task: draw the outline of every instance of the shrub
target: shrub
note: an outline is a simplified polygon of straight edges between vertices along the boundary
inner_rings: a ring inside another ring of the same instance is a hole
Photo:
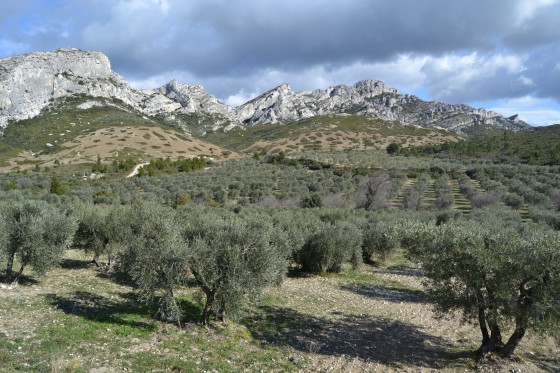
[[[391,143],[386,147],[387,154],[393,155],[395,154],[399,154],[400,151],[402,147],[402,145],[398,143],[393,143],[395,142]]]
[[[364,233],[362,247],[362,252],[363,260],[367,263],[372,263],[372,259],[374,256],[382,261],[386,259],[390,254],[397,250],[400,246],[400,241],[399,232],[395,225],[392,222],[378,221],[376,222],[370,222]]]
[[[51,179],[50,192],[52,194],[60,195],[64,195],[66,193],[66,189],[63,183],[59,178],[55,176]]]
[[[315,273],[326,271],[337,273],[341,271],[342,264],[346,262],[351,262],[353,268],[357,268],[361,262],[362,258],[362,235],[360,230],[353,224],[343,221],[338,221],[332,224],[322,224],[319,228],[308,240],[301,251],[298,256],[299,263],[304,271]]]
[[[322,199],[320,195],[316,193],[313,194],[302,198],[301,203],[301,207],[304,208],[310,208],[321,207],[323,204]]]
[[[181,194],[177,194],[172,204],[172,207],[175,209],[180,206],[186,205],[192,201],[192,197],[189,194],[185,193],[179,193]]]
[[[281,283],[287,267],[285,248],[280,244],[272,226],[268,221],[247,216],[243,217],[228,214],[227,218],[213,213],[207,213],[195,221],[184,222],[185,228],[183,234],[190,247],[188,255],[189,268],[206,299],[202,315],[202,322],[208,325],[211,313],[223,321],[225,317],[236,318],[242,313],[244,301],[256,301],[266,286]]]
[[[43,274],[57,264],[60,260],[64,251],[70,244],[77,227],[76,219],[67,211],[62,211],[54,206],[42,201],[29,201],[8,204],[4,211],[4,215],[8,238],[6,249],[7,261],[6,280],[17,282],[27,266],[31,265],[36,273]],[[21,265],[17,274],[13,275],[13,265],[16,257]]]

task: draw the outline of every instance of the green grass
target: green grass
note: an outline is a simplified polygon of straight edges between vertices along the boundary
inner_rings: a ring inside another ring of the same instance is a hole
[[[226,324],[216,322],[211,328],[205,328],[196,321],[202,312],[196,289],[186,289],[180,293],[182,308],[187,320],[182,327],[155,320],[152,316],[152,310],[139,302],[137,292],[124,281],[108,277],[88,264],[89,258],[78,251],[70,250],[61,268],[53,271],[39,282],[22,283],[19,287],[0,297],[0,331],[7,331],[0,337],[0,362],[2,371],[17,371],[36,372],[59,371],[86,372],[93,368],[105,367],[120,371],[125,370],[142,372],[153,371],[262,371],[280,370],[285,371],[301,370],[301,366],[286,359],[282,348],[260,344],[243,325],[231,322]]]

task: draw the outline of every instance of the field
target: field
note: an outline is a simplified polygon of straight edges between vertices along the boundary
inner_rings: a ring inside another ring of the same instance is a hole
[[[364,266],[356,272],[348,268],[339,275],[309,275],[293,272],[280,287],[267,289],[260,306],[251,308],[240,322],[216,323],[207,328],[197,322],[201,308],[197,291],[184,291],[180,298],[189,314],[181,326],[154,320],[149,310],[136,301],[136,289],[125,279],[113,279],[102,269],[97,269],[81,251],[69,250],[60,267],[39,280],[28,278],[15,288],[3,287],[0,292],[0,362],[11,371],[93,372],[122,371],[438,371],[551,371],[560,369],[559,351],[553,340],[529,336],[513,361],[493,361],[480,365],[471,353],[480,342],[474,326],[462,323],[458,316],[436,319],[422,289],[422,271],[398,256],[381,267]]]

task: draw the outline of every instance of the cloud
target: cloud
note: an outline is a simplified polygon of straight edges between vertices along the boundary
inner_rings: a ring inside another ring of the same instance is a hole
[[[560,59],[560,43],[557,24],[560,17],[560,0],[462,0],[452,1],[430,0],[417,1],[407,0],[286,0],[281,2],[269,0],[83,0],[19,0],[0,3],[0,22],[3,32],[0,42],[0,56],[71,46],[102,51],[108,55],[114,69],[137,86],[160,85],[174,78],[188,84],[200,83],[221,99],[236,102],[285,82],[290,83],[295,90],[323,88],[329,85],[348,84],[364,79],[380,79],[404,92],[422,92],[426,98],[452,102],[485,101],[530,96],[560,100],[560,70],[554,68]]]
[[[487,100],[520,95],[532,90],[534,85],[529,78],[523,75],[525,68],[524,64],[527,57],[523,56],[497,54],[482,56],[476,52],[465,55],[451,55],[429,59],[422,69],[426,76],[426,85],[431,96],[439,100],[450,101],[459,103],[477,100]]]
[[[560,124],[560,105],[559,103],[549,99],[542,99],[532,96],[524,96],[519,98],[502,100],[492,104],[489,109],[507,116],[518,114],[520,118],[535,126],[541,126],[555,124]]]

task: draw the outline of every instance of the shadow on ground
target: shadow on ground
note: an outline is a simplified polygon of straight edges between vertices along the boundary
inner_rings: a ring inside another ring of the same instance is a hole
[[[419,268],[415,268],[404,266],[393,266],[382,270],[380,273],[383,273],[404,276],[417,277],[421,277],[424,275],[423,270]]]
[[[131,293],[123,294],[115,298],[109,298],[93,293],[81,291],[75,291],[71,296],[65,297],[54,294],[47,294],[46,297],[53,306],[67,314],[77,315],[93,321],[151,329],[156,328],[151,321],[138,321],[138,316],[149,319],[149,310],[137,302],[135,294]]]
[[[82,260],[65,258],[63,259],[62,259],[60,263],[60,267],[64,269],[82,269],[87,268],[92,265],[92,261],[90,260]]]
[[[153,313],[150,308],[140,303],[135,293],[131,292],[119,295],[114,298],[109,298],[93,293],[80,291],[76,291],[71,296],[65,297],[54,294],[45,295],[53,306],[67,314],[77,315],[92,321],[124,325],[140,328],[155,329],[153,321]],[[181,322],[197,322],[200,318],[201,312],[201,308],[197,305],[186,299],[178,299],[179,306],[184,316]],[[159,299],[155,299],[156,304]]]
[[[414,325],[393,320],[361,315],[349,315],[337,320],[330,320],[300,313],[288,308],[262,307],[259,314],[245,320],[245,324],[256,340],[277,345],[287,345],[305,352],[313,352],[326,355],[351,357],[380,363],[397,367],[404,364],[430,368],[443,368],[445,361],[468,357],[469,352],[453,353],[446,352],[453,347],[447,340],[424,333]]]
[[[35,285],[39,284],[39,281],[32,277],[22,274],[19,278],[16,285],[27,286]],[[4,275],[0,275],[0,284],[2,284],[9,287],[14,284],[12,280],[8,280],[8,278]]]
[[[393,287],[370,285],[345,285],[340,288],[360,295],[366,297],[398,303],[407,302],[425,304],[432,303],[424,292],[420,290],[404,289]]]

